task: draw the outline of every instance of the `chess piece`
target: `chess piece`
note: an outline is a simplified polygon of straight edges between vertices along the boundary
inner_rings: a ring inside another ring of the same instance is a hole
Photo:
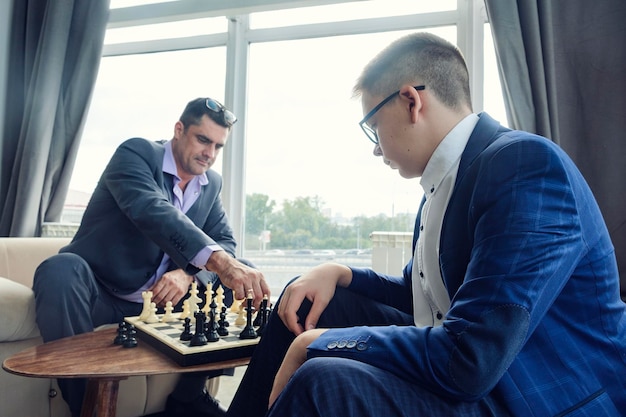
[[[189,318],[191,314],[189,306],[189,300],[187,299],[183,301],[183,309],[179,317],[180,319],[184,319]]]
[[[246,325],[239,335],[239,339],[253,339],[258,337],[253,325],[252,315],[254,311],[254,307],[252,306],[252,302],[253,298],[252,289],[248,293],[246,310],[246,314],[247,318],[246,321]]]
[[[245,317],[244,319],[245,311],[243,302],[239,304],[239,305],[237,313],[237,316],[234,323],[235,325],[240,326],[244,325],[246,322]]]
[[[213,291],[209,288],[207,288],[205,292],[205,303],[202,309],[202,310],[208,318],[209,317],[210,307],[210,303],[213,298]]]
[[[190,341],[190,346],[202,346],[208,343],[205,333],[205,325],[206,317],[203,311],[199,311],[194,314],[194,316],[196,319],[196,325],[195,332],[193,336]]]
[[[244,300],[233,300],[233,301],[230,307],[230,311],[233,313],[237,313],[239,312],[241,307]]]
[[[256,331],[258,336],[262,336],[266,325],[269,311],[268,300],[268,296],[264,294],[264,297],[261,303],[259,313],[258,311],[257,318],[261,317],[260,318],[260,322]]]
[[[191,319],[188,317],[184,318],[183,331],[181,334],[179,338],[182,341],[189,341],[193,338],[193,333],[191,331]]]
[[[143,304],[143,309],[138,318],[139,320],[144,321],[150,316],[151,312],[151,302],[153,294],[151,291],[144,291],[142,292]]]
[[[217,288],[215,297],[217,305],[217,310],[220,312],[223,306],[223,301],[225,297],[224,294],[224,289],[221,285]]]
[[[217,331],[216,310],[216,304],[214,299],[212,299],[210,304],[209,321],[208,321],[206,337],[208,342],[216,342],[220,339],[219,334]]]
[[[138,344],[136,337],[136,331],[134,325],[128,323],[127,328],[127,339],[124,341],[123,346],[125,348],[133,348],[137,346]]]
[[[200,311],[199,305],[202,301],[202,300],[198,295],[199,291],[197,287],[196,281],[192,282],[190,292],[189,290],[190,295],[187,300],[188,300],[189,304],[189,308],[190,314],[194,316],[195,318],[195,313],[199,311]]]
[[[224,306],[222,306],[221,308],[220,317],[220,321],[219,319],[218,324],[217,333],[221,336],[226,336],[230,333],[229,332],[227,328],[229,325],[228,321],[226,319],[227,315],[226,310],[228,309]]]
[[[125,321],[121,321],[118,326],[117,333],[116,338],[115,336],[114,343],[116,345],[123,345],[125,340],[127,339],[127,328],[126,323]]]
[[[165,312],[161,319],[161,321],[165,323],[174,321],[175,320],[175,316],[173,314],[173,304],[170,300],[166,304],[165,308]]]
[[[156,303],[152,302],[150,306],[150,313],[148,317],[144,320],[144,322],[149,323],[157,323],[160,321],[158,316],[156,313],[157,310]]]

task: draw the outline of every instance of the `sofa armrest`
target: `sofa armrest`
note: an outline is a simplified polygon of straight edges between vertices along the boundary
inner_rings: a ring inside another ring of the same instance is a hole
[[[35,308],[34,293],[30,288],[6,278],[0,277],[0,342],[5,342],[23,340],[40,336],[35,320]]]

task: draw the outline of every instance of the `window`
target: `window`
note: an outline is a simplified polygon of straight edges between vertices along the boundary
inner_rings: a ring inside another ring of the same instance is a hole
[[[463,20],[469,11],[479,16],[482,0],[448,0],[436,2],[401,0],[341,1],[337,4],[263,11],[239,9],[228,19],[204,2],[181,2],[180,13],[163,14],[158,0],[112,0],[111,20],[97,82],[70,186],[71,190],[90,194],[112,153],[122,141],[135,135],[155,140],[171,138],[175,122],[187,101],[200,96],[212,96],[233,108],[242,122],[237,124],[225,153],[232,153],[214,168],[224,174],[225,203],[239,242],[240,254],[265,267],[270,257],[273,269],[263,269],[273,288],[318,262],[331,259],[367,267],[371,261],[369,233],[380,230],[410,233],[421,196],[419,179],[405,180],[372,155],[373,148],[357,126],[362,116],[359,100],[352,99],[352,87],[364,65],[382,48],[405,33],[428,29],[456,44],[469,46],[482,60],[474,88],[485,92],[475,105],[477,111],[485,110],[506,125],[490,31],[485,18]],[[469,45],[476,39],[484,40],[480,45]]]
[[[143,137],[150,140],[171,139],[175,123],[189,100],[198,97],[210,95],[219,100],[223,100],[225,73],[225,47],[186,50],[147,54],[104,57],[101,62],[97,82],[81,142],[70,186],[72,190],[88,193],[92,192],[101,174],[117,146],[125,140],[134,137]],[[221,172],[221,160],[213,167]]]

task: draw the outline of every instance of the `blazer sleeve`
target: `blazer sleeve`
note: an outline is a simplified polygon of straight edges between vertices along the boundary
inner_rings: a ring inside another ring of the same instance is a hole
[[[475,180],[462,186],[473,187],[467,213],[458,213],[466,224],[466,230],[452,230],[459,247],[469,246],[470,260],[458,270],[464,271],[458,289],[451,289],[451,307],[442,326],[419,328],[412,326],[358,327],[347,329],[330,329],[309,346],[308,356],[344,356],[368,363],[457,400],[476,400],[491,391],[517,356],[568,280],[586,250],[581,234],[581,219],[579,208],[584,207],[573,191],[582,188],[572,174],[575,169],[557,149],[546,140],[523,140],[514,140],[492,152],[484,152],[477,162],[480,171]],[[364,341],[360,349],[328,349],[328,342],[339,339]],[[455,262],[455,255],[451,252],[449,262]]]

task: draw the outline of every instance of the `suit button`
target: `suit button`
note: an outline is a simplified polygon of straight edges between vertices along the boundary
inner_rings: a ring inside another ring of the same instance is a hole
[[[347,345],[346,343],[346,348],[351,349],[355,347],[357,343],[356,341],[352,340],[350,341],[348,341]]]
[[[334,342],[330,342],[327,344],[327,348],[329,349],[333,349],[337,347],[337,342],[333,341]]]
[[[344,340],[337,342],[337,347],[340,348],[345,348],[347,346],[348,342],[349,341]]]
[[[367,343],[363,341],[357,343],[356,348],[357,350],[362,351],[367,349]]]

